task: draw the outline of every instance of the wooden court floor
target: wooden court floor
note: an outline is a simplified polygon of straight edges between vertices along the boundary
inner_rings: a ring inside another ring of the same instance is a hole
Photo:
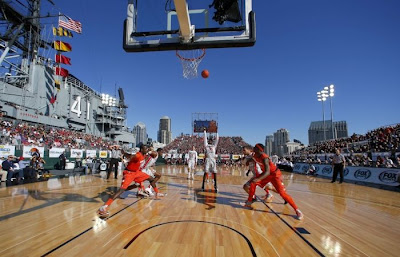
[[[186,168],[182,166],[159,166],[158,169],[163,175],[158,187],[167,194],[162,200],[144,199],[137,198],[135,193],[130,193],[127,198],[116,200],[110,207],[111,216],[106,220],[99,219],[95,213],[111,193],[117,190],[121,179],[106,181],[95,175],[78,176],[10,187],[0,187],[0,256],[155,256],[159,257],[178,256],[230,256],[400,256],[400,193],[351,184],[330,184],[328,179],[312,178],[297,174],[284,173],[284,181],[289,192],[305,216],[304,220],[296,221],[294,211],[276,193],[272,203],[256,202],[253,210],[244,209],[238,204],[247,198],[241,186],[248,180],[241,168],[231,168],[221,167],[219,171],[219,192],[215,194],[210,183],[208,192],[200,192],[201,182],[200,170],[194,182],[186,180]],[[261,198],[264,194],[260,189],[256,194]]]

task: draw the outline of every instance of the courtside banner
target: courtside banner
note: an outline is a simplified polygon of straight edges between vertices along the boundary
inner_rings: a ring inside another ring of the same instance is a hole
[[[23,157],[26,158],[30,158],[32,157],[31,150],[33,148],[37,148],[35,149],[39,150],[40,156],[43,157],[44,155],[44,147],[30,146],[24,146],[23,149]]]
[[[107,158],[108,154],[107,151],[100,151],[99,153],[99,157],[102,158]]]
[[[232,155],[232,159],[235,160],[237,160],[241,158],[241,155]]]
[[[310,166],[307,164],[299,163],[295,163],[294,167],[293,168],[293,172],[300,173],[302,172],[302,167],[305,165]]]
[[[205,154],[203,153],[202,153],[198,155],[198,159],[204,159],[205,158]]]
[[[0,157],[4,157],[6,158],[10,155],[15,155],[15,146],[9,145],[0,145]]]
[[[222,159],[230,159],[230,155],[228,154],[221,154],[218,156]]]
[[[71,149],[70,157],[73,158],[82,158],[83,156],[83,150],[81,149]]]
[[[97,151],[95,150],[86,150],[86,157],[96,158],[97,156]]]
[[[49,150],[49,158],[59,158],[59,157],[65,150],[65,148],[53,148]]]
[[[344,179],[354,181],[365,182],[383,185],[396,186],[400,185],[397,181],[397,177],[400,173],[400,169],[383,168],[365,167],[351,166],[347,166],[344,170]],[[332,178],[333,170],[331,165],[313,164],[315,168],[318,175],[324,177]],[[293,172],[304,173],[308,170],[310,165],[305,163],[295,163]],[[337,181],[341,177],[338,174]]]

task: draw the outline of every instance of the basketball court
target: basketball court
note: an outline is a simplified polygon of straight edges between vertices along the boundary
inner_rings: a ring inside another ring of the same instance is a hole
[[[117,199],[110,209],[110,218],[103,220],[98,218],[96,212],[110,194],[118,189],[121,179],[106,181],[96,175],[76,176],[16,186],[0,188],[0,252],[1,256],[397,256],[400,249],[398,242],[400,234],[400,200],[397,193],[353,184],[331,184],[329,180],[284,172],[284,181],[289,192],[306,217],[302,221],[297,220],[291,207],[283,204],[283,200],[275,193],[272,203],[255,202],[253,210],[244,209],[239,203],[247,198],[242,186],[248,179],[241,168],[219,167],[219,193],[214,193],[212,183],[208,184],[209,191],[201,192],[201,167],[194,181],[188,181],[186,166],[156,166],[163,176],[159,185],[161,191],[168,194],[161,200],[137,198],[133,191],[126,199]],[[257,193],[258,199],[264,195],[260,189]]]

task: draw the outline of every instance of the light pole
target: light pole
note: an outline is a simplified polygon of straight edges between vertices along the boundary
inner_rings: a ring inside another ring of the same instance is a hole
[[[321,102],[322,102],[322,106],[323,120],[323,138],[325,142],[326,140],[326,131],[325,118],[324,107],[324,103],[326,100],[327,95],[326,94],[325,90],[324,90],[317,92],[317,100]]]
[[[332,103],[332,99],[334,95],[334,86],[332,83],[329,87],[329,92],[330,103],[331,119],[331,123],[332,127],[331,125],[332,133],[332,139],[336,139],[336,137],[334,128],[333,123],[333,112]],[[327,91],[328,87],[325,87],[325,88]]]

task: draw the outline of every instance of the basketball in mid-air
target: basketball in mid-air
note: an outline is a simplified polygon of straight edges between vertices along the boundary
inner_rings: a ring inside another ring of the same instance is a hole
[[[209,71],[208,70],[204,70],[201,72],[201,76],[204,78],[208,78],[209,76]]]

